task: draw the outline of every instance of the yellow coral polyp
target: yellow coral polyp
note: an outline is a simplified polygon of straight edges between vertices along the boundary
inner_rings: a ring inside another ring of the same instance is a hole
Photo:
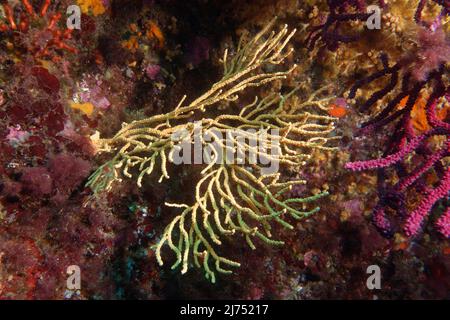
[[[152,21],[151,20],[148,24],[148,28],[149,28],[146,35],[148,39],[155,38],[159,41],[158,42],[160,48],[164,47],[165,41],[163,34],[160,28]]]
[[[132,52],[135,52],[138,48],[141,42],[146,40],[152,40],[157,42],[157,48],[162,49],[165,44],[165,39],[163,34],[160,28],[152,21],[147,21],[145,30],[141,30],[135,23],[129,25],[129,29],[132,34],[128,39],[121,42],[122,47],[126,48]]]
[[[77,0],[77,2],[80,7],[82,12],[86,14],[90,12],[95,16],[101,15],[101,14],[105,13],[106,9],[103,4],[104,3],[100,0]]]
[[[412,110],[411,112],[411,116],[413,127],[416,131],[420,132],[424,132],[430,129],[430,126],[427,120],[425,108],[426,104],[426,100],[421,97],[419,97],[414,105]]]
[[[92,115],[94,108],[93,104],[88,102],[86,103],[74,103],[73,101],[70,105],[72,109],[79,110],[85,114],[89,116]]]
[[[131,36],[130,39],[121,42],[122,46],[123,47],[131,51],[131,52],[135,52],[139,46],[138,40],[137,37],[133,36]]]

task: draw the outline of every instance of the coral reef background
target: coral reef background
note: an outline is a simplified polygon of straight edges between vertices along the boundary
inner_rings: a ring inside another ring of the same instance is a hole
[[[449,192],[449,116],[448,64],[450,55],[448,1],[335,1],[265,0],[245,1],[189,0],[76,0],[81,9],[81,30],[68,30],[65,25],[66,9],[74,1],[0,1],[0,299],[347,299],[450,299]],[[251,250],[242,238],[221,244],[221,252],[242,262],[232,275],[218,275],[214,284],[205,280],[202,269],[191,268],[186,275],[170,268],[170,264],[159,266],[152,245],[156,244],[177,210],[164,206],[164,202],[192,202],[194,185],[192,181],[201,176],[201,168],[172,167],[171,180],[147,180],[140,189],[134,180],[127,179],[93,198],[93,191],[85,185],[90,175],[108,159],[97,151],[98,137],[112,137],[126,123],[171,111],[185,94],[190,103],[221,78],[223,51],[235,52],[240,37],[251,38],[277,15],[276,25],[286,24],[298,30],[287,45],[292,51],[283,65],[298,65],[284,80],[278,79],[261,88],[252,88],[240,96],[240,103],[222,102],[209,116],[238,110],[253,101],[254,95],[285,94],[298,87],[293,103],[304,101],[322,87],[335,98],[327,103],[328,116],[336,118],[337,151],[314,150],[307,166],[282,170],[285,179],[306,179],[307,185],[291,189],[293,198],[326,190],[330,195],[317,200],[321,210],[305,220],[295,223],[292,231],[276,228],[277,237],[286,244],[276,248],[258,242],[258,250]],[[363,22],[369,17],[365,9],[372,3],[382,8],[381,30],[368,30]],[[66,289],[67,267],[71,265],[80,265],[82,276],[81,292]],[[367,266],[378,265],[382,272],[382,289],[370,290],[366,287]]]

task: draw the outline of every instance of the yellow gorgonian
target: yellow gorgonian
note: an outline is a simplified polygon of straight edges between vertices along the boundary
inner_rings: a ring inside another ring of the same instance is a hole
[[[303,168],[310,158],[313,150],[335,151],[331,142],[340,138],[333,134],[335,118],[328,115],[328,106],[334,97],[324,97],[327,87],[321,88],[301,102],[294,97],[299,88],[294,88],[287,93],[275,92],[266,95],[256,96],[252,103],[242,105],[239,113],[223,110],[220,115],[211,115],[205,110],[216,109],[223,102],[237,102],[246,89],[259,87],[272,82],[286,79],[295,70],[296,64],[286,69],[282,67],[293,50],[286,46],[296,30],[289,31],[286,25],[279,31],[273,31],[274,20],[247,42],[241,39],[236,50],[225,50],[222,60],[223,76],[200,96],[188,103],[185,95],[172,111],[123,124],[121,129],[109,138],[94,137],[98,153],[111,153],[111,158],[97,169],[90,177],[86,185],[96,194],[113,189],[117,183],[126,178],[134,178],[138,187],[155,178],[154,173],[161,174],[158,183],[169,180],[170,164],[191,164],[193,146],[201,148],[202,177],[194,183],[193,198],[185,203],[165,202],[166,207],[175,212],[174,216],[152,248],[160,266],[173,255],[172,269],[179,267],[182,275],[194,266],[203,269],[207,279],[214,283],[218,274],[230,274],[233,268],[241,266],[239,261],[225,255],[221,247],[226,242],[244,240],[252,250],[260,243],[276,246],[285,244],[282,240],[276,238],[274,225],[291,230],[295,228],[295,221],[304,219],[320,210],[315,203],[317,199],[327,196],[328,192],[313,193],[301,198],[293,191],[295,186],[304,185],[306,180],[288,178],[278,171],[278,166]],[[267,171],[265,166],[270,163],[275,170]],[[180,162],[180,150],[186,159]],[[190,120],[196,116],[199,120],[194,123]]]

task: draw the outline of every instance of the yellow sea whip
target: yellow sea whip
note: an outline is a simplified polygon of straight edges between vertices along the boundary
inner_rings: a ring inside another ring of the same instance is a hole
[[[334,128],[334,118],[327,115],[327,104],[332,98],[318,98],[327,88],[323,88],[311,95],[307,101],[298,104],[286,103],[296,90],[286,95],[272,94],[261,99],[257,97],[237,115],[225,114],[212,118],[203,117],[200,122],[203,133],[219,132],[226,136],[226,130],[235,130],[238,134],[233,139],[234,147],[230,152],[244,154],[243,164],[210,162],[202,172],[203,176],[195,186],[195,203],[191,205],[166,203],[168,207],[182,208],[181,214],[177,215],[166,228],[158,243],[154,247],[159,265],[163,264],[161,250],[165,244],[176,254],[176,260],[172,268],[181,265],[181,274],[188,270],[191,258],[197,267],[203,267],[207,278],[214,282],[216,277],[210,262],[212,258],[216,272],[231,273],[223,266],[239,267],[239,263],[219,255],[216,248],[222,244],[221,238],[241,234],[251,248],[255,249],[254,238],[258,238],[267,244],[280,245],[284,242],[272,239],[270,221],[289,229],[295,228],[286,219],[302,219],[317,211],[318,207],[306,210],[296,208],[299,204],[303,206],[327,194],[323,192],[306,198],[289,198],[289,192],[293,185],[304,184],[304,180],[282,181],[280,173],[265,174],[260,166],[251,162],[248,155],[254,147],[248,142],[256,138],[255,130],[266,131],[265,139],[268,144],[276,138],[279,143],[279,152],[275,160],[273,155],[260,150],[254,150],[257,154],[287,166],[299,167],[305,165],[313,149],[334,150],[327,143],[338,138],[329,136]],[[123,125],[117,134],[109,139],[99,139],[97,143],[101,152],[115,152],[115,156],[92,174],[87,184],[95,191],[110,190],[116,180],[121,180],[122,175],[130,178],[137,174],[136,180],[139,188],[145,175],[150,175],[159,165],[161,173],[160,182],[169,178],[167,164],[173,161],[173,152],[177,145],[173,138],[180,130],[188,134],[183,138],[192,141],[194,133],[194,124],[185,120],[197,113],[203,114],[208,107],[224,101],[236,101],[243,90],[249,87],[256,87],[278,79],[284,79],[296,66],[281,72],[261,72],[261,67],[268,64],[279,65],[292,51],[284,49],[296,30],[289,32],[286,25],[278,32],[271,32],[275,19],[245,45],[241,40],[234,56],[230,58],[226,49],[223,59],[224,76],[205,93],[189,104],[184,104],[185,96],[173,111]],[[230,147],[222,140],[223,135],[217,135],[212,137],[223,151]],[[270,129],[278,130],[279,136],[271,136]]]

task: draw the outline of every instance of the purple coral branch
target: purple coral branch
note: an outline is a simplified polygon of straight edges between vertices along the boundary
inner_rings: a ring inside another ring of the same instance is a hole
[[[384,236],[389,237],[392,235],[392,227],[390,222],[386,215],[384,207],[380,205],[379,205],[373,210],[372,217],[372,221],[375,226]]]
[[[446,150],[439,150],[441,151],[435,153],[428,157],[426,159],[423,165],[418,168],[411,174],[406,178],[398,182],[394,189],[399,191],[402,192],[404,191],[410,186],[421,176],[433,167],[436,163],[438,161],[443,157],[445,156],[446,152]]]
[[[356,13],[348,13],[344,12],[350,7],[353,7],[360,11],[364,10],[366,6],[365,1],[341,1],[329,0],[327,1],[329,8],[329,12],[326,22],[318,26],[313,27],[306,40],[307,46],[311,49],[316,45],[317,41],[321,38],[329,50],[336,50],[339,43],[348,43],[356,41],[360,38],[360,35],[341,35],[338,30],[340,23],[351,21],[364,21],[369,18],[370,14],[362,12]]]
[[[411,213],[407,219],[404,227],[404,231],[407,236],[416,236],[420,229],[424,219],[437,201],[449,194],[450,188],[450,168],[448,168],[444,176],[441,181],[437,187],[429,191],[429,192],[414,211]],[[444,228],[447,221],[447,229],[443,231],[448,231],[448,216],[446,219],[444,216]],[[446,213],[448,215],[448,209]]]
[[[404,146],[397,152],[388,156],[381,158],[370,160],[350,162],[345,164],[345,168],[353,171],[357,171],[387,167],[392,165],[404,158],[407,155],[412,152],[417,148],[423,143],[425,139],[432,135],[441,134],[442,130],[434,129],[412,139],[409,143]]]
[[[441,80],[439,82],[429,99],[427,103],[426,110],[426,114],[427,120],[430,125],[434,127],[441,127],[449,131],[450,131],[450,124],[438,119],[436,115],[436,108],[438,101],[438,97],[445,96],[448,102],[449,92],[446,92],[445,86],[443,84]]]
[[[421,23],[421,17],[422,11],[426,3],[426,0],[420,0],[416,9],[415,15],[414,18],[416,22],[417,23]]]
[[[407,236],[415,236],[419,232],[423,221],[436,202],[445,196],[448,192],[449,183],[448,172],[443,166],[440,160],[450,155],[450,139],[444,147],[434,152],[426,143],[427,139],[434,135],[443,135],[448,137],[450,133],[450,124],[438,118],[436,112],[437,103],[441,97],[448,97],[449,93],[442,79],[445,69],[442,64],[438,69],[431,72],[425,80],[416,82],[410,87],[411,77],[409,71],[404,75],[400,91],[377,116],[362,125],[361,131],[365,132],[385,126],[401,117],[395,127],[391,142],[387,146],[386,151],[382,158],[364,161],[358,161],[347,163],[346,168],[355,171],[371,169],[378,169],[379,187],[380,200],[374,209],[372,219],[374,224],[381,233],[388,237],[392,236],[393,230],[392,224],[385,212],[386,207],[390,207],[398,213],[399,217],[407,217],[403,228]],[[427,122],[432,129],[418,136],[414,132],[411,119],[411,111],[420,95],[421,90],[427,86],[431,87],[433,91],[430,95],[425,106]],[[411,214],[407,215],[405,203],[405,191],[414,184],[417,191],[426,194],[420,204]],[[424,156],[424,162],[408,174],[401,161],[409,154],[414,152]],[[383,89],[376,92],[367,100],[362,109],[366,109],[385,96],[392,85],[392,81],[399,68],[391,73],[391,83]],[[394,166],[400,181],[392,188],[381,183],[384,179],[384,168]],[[427,186],[422,178],[424,174],[433,168],[438,176],[442,177],[440,185],[434,189]],[[352,88],[351,93],[355,94],[358,87],[390,73],[386,63],[384,69],[372,75],[361,80]],[[448,217],[444,215],[436,225],[442,234],[448,234]],[[408,97],[405,106],[396,110],[401,100]]]
[[[436,225],[437,229],[444,237],[449,238],[450,238],[450,208],[447,208],[446,212],[437,220]]]
[[[391,140],[387,143],[383,156],[378,159],[346,163],[345,168],[355,171],[378,169],[378,182],[379,200],[373,212],[372,218],[375,226],[387,237],[393,234],[393,225],[386,213],[386,208],[390,208],[397,212],[398,217],[407,219],[407,224],[403,226],[406,234],[412,236],[418,232],[424,219],[435,203],[448,193],[449,177],[448,169],[443,165],[441,160],[450,154],[448,138],[450,134],[450,125],[447,120],[438,119],[436,109],[440,98],[450,96],[442,77],[447,71],[445,66],[448,60],[449,44],[441,27],[441,18],[449,12],[449,0],[432,0],[443,7],[441,14],[429,27],[422,19],[422,12],[426,4],[426,0],[420,0],[415,11],[415,21],[420,27],[417,33],[418,48],[411,52],[407,52],[397,60],[393,66],[389,66],[388,56],[384,53],[380,55],[382,69],[356,81],[350,89],[348,99],[355,99],[357,90],[379,79],[386,78],[387,83],[372,94],[360,107],[361,112],[367,111],[378,102],[384,100],[394,89],[399,91],[376,116],[361,125],[360,134],[372,132],[395,122]],[[345,35],[340,32],[340,27],[344,22],[366,20],[370,15],[364,13],[367,3],[363,0],[327,0],[329,13],[324,24],[313,27],[305,42],[312,49],[320,39],[327,50],[336,50],[339,44],[357,41],[362,35]],[[426,119],[432,129],[417,136],[413,126],[411,113],[424,89],[431,92],[425,105]],[[408,216],[406,206],[406,192],[409,187],[414,187],[417,192],[425,194],[419,206]],[[429,138],[435,135],[447,136],[447,145],[437,150],[430,147]],[[423,162],[410,171],[403,158],[413,153],[424,158]],[[448,235],[450,230],[448,226],[449,214],[448,210],[436,224],[441,233]],[[385,176],[387,167],[392,167],[400,181],[393,186],[387,186]],[[424,176],[431,169],[440,179],[440,184],[435,188],[428,185]],[[384,8],[386,3],[380,0],[379,5]],[[404,99],[408,99],[404,105],[400,105]]]

